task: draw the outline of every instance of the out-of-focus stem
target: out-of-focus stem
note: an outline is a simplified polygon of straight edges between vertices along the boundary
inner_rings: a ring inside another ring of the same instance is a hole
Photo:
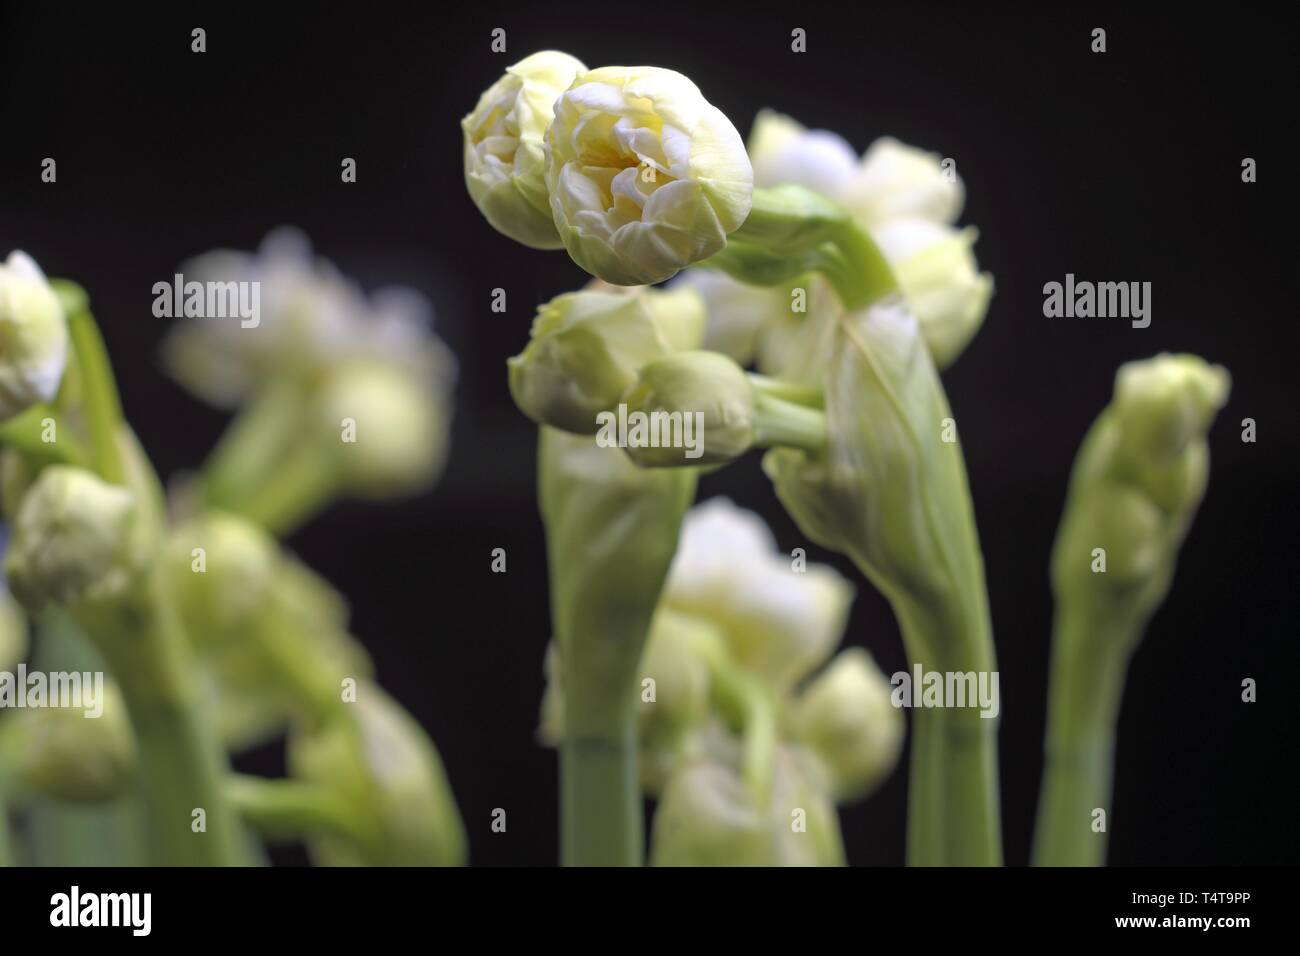
[[[1089,641],[1088,632],[1099,625],[1080,614],[1058,611],[1054,629],[1047,732],[1044,747],[1045,764],[1031,863],[1044,866],[1098,866],[1104,864],[1110,820],[1115,732],[1127,665],[1127,649],[1137,640]],[[1103,819],[1106,827],[1093,829]],[[1095,811],[1103,810],[1104,818],[1098,818]]]

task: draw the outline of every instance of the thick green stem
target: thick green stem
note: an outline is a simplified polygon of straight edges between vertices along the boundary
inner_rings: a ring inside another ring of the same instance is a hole
[[[245,861],[236,823],[220,787],[227,763],[214,732],[197,705],[200,695],[194,681],[189,648],[159,571],[146,584],[142,594],[111,609],[89,608],[77,614],[79,622],[95,637],[121,687],[136,738],[139,755],[141,796],[148,814],[151,860],[156,865],[236,865]]]
[[[607,735],[595,736],[567,735],[561,747],[562,864],[566,866],[641,866],[644,854],[642,808],[638,774],[635,717],[630,707],[622,727],[612,727]]]
[[[825,447],[827,439],[827,424],[824,412],[775,397],[758,391],[754,414],[754,446],[765,448],[780,446],[795,448],[814,454],[820,453]]]
[[[913,686],[913,763],[909,793],[908,860],[911,865],[997,866],[1002,864],[999,786],[997,763],[997,716],[985,716],[976,701],[966,700],[966,706],[937,709],[921,706],[922,688]],[[981,587],[970,600],[948,609],[917,609],[905,600],[894,602],[910,664],[927,673],[987,675],[988,687],[996,666],[985,599]]]
[[[202,481],[206,499],[213,502],[242,501],[254,498],[305,429],[303,387],[297,380],[275,381],[256,394],[228,426],[203,466]]]
[[[1042,866],[1097,866],[1104,865],[1110,819],[1115,732],[1127,664],[1127,648],[1136,643],[1129,640],[1090,640],[1088,632],[1098,626],[1087,621],[1087,616],[1063,611],[1057,614],[1053,644],[1048,721],[1044,747],[1045,764],[1031,863]]]
[[[638,774],[635,717],[640,661],[664,581],[675,551],[682,518],[694,497],[697,475],[693,469],[637,469],[618,448],[601,448],[588,436],[574,436],[543,426],[538,449],[539,501],[547,536],[552,619],[565,703],[564,740],[561,746],[561,815],[563,862],[567,865],[638,865],[642,859],[644,838]]]
[[[284,536],[294,531],[338,495],[340,485],[334,460],[316,445],[299,443],[298,447],[289,449],[275,470],[265,475],[262,484],[249,487],[229,496],[210,494],[206,500],[209,505],[240,515],[260,525],[277,536]]]

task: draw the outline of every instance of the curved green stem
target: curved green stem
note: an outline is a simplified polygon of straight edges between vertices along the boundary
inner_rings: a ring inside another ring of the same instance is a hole
[[[239,412],[226,429],[203,465],[202,478],[205,497],[213,501],[243,501],[255,497],[288,449],[293,446],[305,427],[302,388],[299,382],[291,380],[275,381],[259,392]]]
[[[844,306],[851,311],[867,306],[896,290],[898,285],[887,263],[873,241],[841,206],[803,187],[788,186],[754,189],[751,212],[743,225],[729,237],[727,247],[705,263],[719,269],[744,282],[761,286],[782,284],[809,272],[820,272],[831,282]]]
[[[719,710],[740,733],[742,742],[742,778],[757,807],[766,808],[770,800],[775,769],[778,734],[778,718],[776,702],[763,683],[745,674],[722,659],[710,660],[713,695]]]
[[[324,834],[339,836],[363,846],[373,842],[374,836],[364,822],[365,816],[335,792],[319,784],[291,779],[270,780],[248,775],[233,774],[226,778],[225,793],[234,810],[266,840],[287,842]]]

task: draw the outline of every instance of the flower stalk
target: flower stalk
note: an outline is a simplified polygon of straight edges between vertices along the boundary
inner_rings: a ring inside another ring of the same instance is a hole
[[[1052,584],[1056,601],[1044,773],[1033,853],[1035,865],[1094,866],[1104,863],[1109,828],[1115,730],[1128,663],[1149,621],[1170,590],[1179,551],[1205,493],[1210,465],[1206,434],[1231,387],[1227,371],[1191,355],[1161,355],[1149,360],[1127,363],[1117,373],[1114,398],[1089,430],[1075,462],[1065,509],[1052,555]]]
[[[564,692],[564,731],[560,746],[562,861],[565,865],[640,866],[644,853],[636,742],[636,705],[639,689],[638,667],[661,590],[675,551],[681,522],[696,490],[694,469],[640,470],[617,449],[598,447],[591,438],[542,427],[539,444],[539,501],[547,538],[553,625]]]
[[[841,317],[825,385],[829,441],[824,455],[809,456],[786,449],[770,451],[764,463],[786,508],[808,537],[849,557],[889,600],[898,618],[910,665],[943,672],[986,672],[996,667],[981,556],[960,445],[942,437],[952,414],[916,321],[904,308],[890,301]],[[999,865],[1001,860],[996,753],[996,719],[981,718],[975,708],[919,710],[914,715],[907,860],[918,865]]]

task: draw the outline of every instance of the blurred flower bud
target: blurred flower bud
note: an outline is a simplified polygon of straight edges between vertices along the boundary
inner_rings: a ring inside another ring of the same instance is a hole
[[[683,525],[678,550],[665,585],[663,601],[668,607],[706,619],[721,629],[733,659],[783,693],[827,660],[843,634],[855,588],[830,566],[811,564],[797,571],[793,560],[777,551],[774,537],[758,515],[739,508],[724,498],[714,498],[690,510]]]
[[[942,369],[952,364],[977,332],[985,317],[993,289],[993,279],[989,273],[979,273],[973,252],[976,230],[969,228],[959,230],[922,219],[893,219],[873,231],[873,237],[890,264],[910,309],[917,319],[937,367]]]
[[[96,705],[101,714],[93,718],[81,707],[37,707],[17,711],[0,723],[0,762],[11,774],[20,794],[78,802],[97,802],[113,798],[133,784],[136,770],[135,741],[124,699],[114,682],[107,680],[100,687]]]
[[[288,761],[292,775],[327,787],[352,803],[356,813],[372,819],[376,825],[374,838],[365,845],[334,835],[323,835],[308,841],[313,858],[322,865],[405,866],[451,866],[464,864],[467,840],[439,754],[418,724],[378,686],[367,682],[358,685],[356,702],[342,705],[348,710],[336,720],[314,730],[298,727],[289,739]]]
[[[959,217],[964,201],[964,188],[954,169],[946,169],[939,155],[906,145],[891,137],[884,137],[875,141],[864,154],[861,167],[857,175],[836,198],[846,206],[860,223],[873,232],[880,225],[898,218],[921,218],[937,223],[952,223]]]
[[[1163,354],[1147,360],[1127,363],[1117,373],[1114,399],[1093,424],[1075,460],[1064,513],[1052,554],[1052,583],[1060,616],[1071,620],[1104,621],[1107,626],[1082,628],[1069,639],[1128,646],[1139,640],[1147,619],[1163,601],[1171,585],[1179,549],[1204,496],[1209,476],[1209,453],[1206,434],[1218,409],[1226,402],[1231,383],[1227,371],[1192,355]]]
[[[136,497],[127,489],[106,483],[87,470],[55,464],[44,469],[22,500],[5,560],[5,571],[15,598],[33,615],[49,604],[71,605],[88,600],[111,599],[126,591],[149,558],[143,523],[137,519]]]
[[[753,163],[755,187],[773,187],[788,184],[800,185],[832,199],[839,198],[858,173],[858,155],[843,137],[825,130],[808,130],[792,118],[765,108],[756,117],[749,139],[749,154]]]
[[[708,268],[693,268],[680,273],[672,285],[672,289],[690,289],[701,295],[707,314],[707,320],[702,347],[707,350],[724,353],[743,366],[754,361],[760,338],[766,327],[790,315],[792,311],[789,289],[753,286],[735,279],[723,272]]]
[[[555,119],[546,134],[547,156],[546,176],[553,218],[562,242],[575,262],[592,274],[616,285],[642,285],[664,281],[686,266],[709,257],[726,246],[727,236],[745,221],[750,208],[754,174],[740,136],[726,116],[709,104],[689,78],[667,69],[608,67],[582,73],[555,104]]]
[[[787,726],[795,738],[808,747],[825,779],[825,789],[837,803],[853,801],[869,795],[897,764],[904,733],[903,713],[891,704],[891,686],[867,652],[855,647],[842,652],[791,701]]]
[[[239,752],[281,732],[293,716],[309,716],[336,699],[342,676],[365,677],[372,670],[363,649],[346,633],[347,615],[337,594],[308,568],[283,551],[271,535],[252,522],[230,514],[212,511],[176,527],[170,535],[166,564],[178,608],[199,664],[201,688],[211,697],[208,711],[216,715],[217,730],[228,748]]]
[[[163,359],[170,374],[193,394],[218,407],[232,407],[272,383],[315,382],[342,364],[368,360],[409,370],[445,393],[455,375],[455,361],[431,329],[432,307],[423,294],[404,288],[379,289],[368,298],[356,283],[342,276],[328,260],[314,256],[308,238],[296,229],[282,227],[268,234],[255,254],[218,249],[181,264],[179,269],[187,283],[236,283],[258,288],[258,319],[256,324],[208,318],[186,318],[176,322],[163,345]]]
[[[66,365],[69,347],[69,336],[63,307],[38,265],[23,252],[13,251],[0,267],[0,421],[4,421],[37,403],[51,401],[57,393]]]
[[[732,767],[705,758],[687,763],[670,779],[656,810],[651,837],[651,865],[659,866],[843,866],[844,854],[836,808],[806,780],[796,762],[787,754],[779,752],[769,802],[761,807]]]
[[[647,291],[639,295],[586,290],[561,295],[541,306],[532,327],[530,342],[523,352],[509,360],[509,382],[516,405],[534,421],[577,434],[594,434],[598,429],[597,415],[614,407],[643,364],[674,351],[674,338],[684,343],[700,338],[704,319],[697,300],[675,294],[667,303],[658,298],[663,294]],[[695,325],[695,332],[680,327],[681,316]]]
[[[674,767],[697,751],[695,736],[711,718],[710,702],[712,662],[727,652],[722,633],[708,621],[662,607],[656,612],[638,670],[638,739],[640,751],[638,765],[642,789],[649,794],[658,794]],[[539,738],[546,746],[559,747],[564,739],[564,694],[558,648],[553,642],[548,648],[545,665],[547,684],[541,708]]]
[[[579,60],[558,51],[540,51],[515,64],[481,96],[474,110],[462,120],[465,182],[471,198],[493,228],[524,245],[542,250],[562,247],[552,216],[545,178],[544,136],[553,119],[555,101],[586,68]]]
[[[1115,386],[1114,409],[1127,446],[1134,455],[1165,462],[1182,453],[1188,444],[1204,435],[1217,412],[1226,402],[1230,387],[1230,376],[1221,366],[1210,365],[1194,355],[1164,353],[1149,360],[1125,363],[1118,371]]]
[[[670,355],[642,365],[636,380],[622,396],[630,423],[634,414],[642,415],[647,425],[647,440],[643,442],[629,437],[625,448],[635,463],[648,467],[729,463],[749,449],[755,441],[757,395],[748,377],[733,360],[716,352],[696,351]]]
[[[322,439],[335,453],[334,459],[345,490],[360,497],[380,499],[413,493],[431,486],[440,475],[446,456],[448,414],[443,402],[414,376],[399,368],[362,360],[337,369],[322,387],[319,404]]]

